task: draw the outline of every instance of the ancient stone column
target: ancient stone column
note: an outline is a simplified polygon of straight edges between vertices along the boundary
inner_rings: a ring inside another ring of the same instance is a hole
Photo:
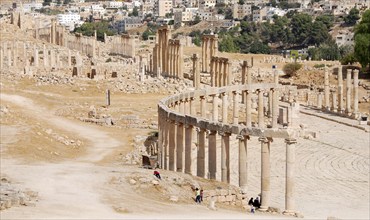
[[[204,38],[203,36],[202,43],[202,72],[205,72],[205,62],[206,64],[205,57],[205,51],[206,53],[205,42]]]
[[[358,101],[359,93],[358,85],[359,83],[358,79],[359,75],[359,70],[355,69],[353,71],[353,78],[354,94],[354,99],[353,112],[355,117],[357,118],[359,109],[358,110],[358,105],[359,99]]]
[[[222,138],[221,145],[221,181],[226,183],[230,183],[230,135],[232,134],[222,132],[221,135],[221,140]]]
[[[343,79],[342,72],[342,68],[341,64],[338,68],[338,112],[341,113],[342,113],[344,108],[343,101]]]
[[[212,116],[212,120],[218,122],[218,99],[217,95],[212,95],[213,99],[213,105],[212,114],[213,112]]]
[[[0,69],[2,69],[4,65],[3,64],[3,60],[4,56],[3,52],[3,48],[0,48]]]
[[[319,92],[317,96],[317,108],[321,109],[322,107],[322,92]]]
[[[238,135],[237,138],[239,141],[239,186],[243,193],[246,193],[248,189],[248,180],[247,182],[248,176],[248,169],[247,150],[247,142],[248,136]]]
[[[11,67],[12,63],[12,50],[10,49],[6,50],[8,51],[8,55],[7,60],[8,67]]]
[[[68,61],[68,67],[69,67],[73,66],[71,64],[71,51],[72,50],[68,49],[68,59],[67,57]]]
[[[168,169],[168,165],[169,153],[168,154],[169,146],[169,127],[170,125],[167,119],[162,119],[163,121],[163,152],[162,156],[163,160],[163,169],[167,170]]]
[[[268,92],[268,101],[267,106],[268,106],[267,110],[267,114],[268,118],[272,118],[273,104],[273,91],[271,88]]]
[[[335,112],[337,112],[337,95],[335,91],[333,91],[332,94],[332,107],[331,105],[332,108],[331,109]]]
[[[43,59],[44,67],[48,67],[49,65],[48,50],[46,50],[46,46],[44,44],[43,47]]]
[[[287,139],[285,140],[286,146],[286,183],[285,204],[285,209],[284,213],[294,213],[294,185],[294,176],[295,178],[294,172],[295,166],[294,168],[295,160],[295,144],[297,143],[296,139]]]
[[[252,74],[250,70],[249,69],[248,67],[247,69],[247,84],[250,85],[252,84]]]
[[[169,170],[174,171],[175,171],[175,162],[176,164],[175,151],[176,129],[176,125],[174,121],[170,121],[169,124],[170,124],[169,127]]]
[[[224,94],[221,94],[222,98],[222,121],[223,123],[227,123],[228,119],[228,97],[226,93],[222,93]]]
[[[239,120],[238,122],[239,116],[239,94],[236,90],[234,93],[233,91],[233,124],[238,124]]]
[[[177,167],[176,171],[179,172],[183,172],[184,168],[183,166],[184,164],[184,156],[183,158],[184,150],[184,125],[181,123],[177,123],[177,128],[176,132],[177,136],[176,141],[176,167]]]
[[[351,111],[351,92],[352,88],[351,83],[351,71],[352,71],[351,69],[347,69],[346,87],[346,112],[348,115]]]
[[[208,38],[204,38],[205,47],[204,60],[205,61],[204,64],[204,72],[208,72],[209,58],[210,58],[208,53],[209,41],[208,43],[209,39]]]
[[[247,127],[251,127],[252,125],[252,97],[251,99],[252,95],[252,91],[248,91],[247,89],[246,94],[246,103],[245,101],[246,109],[246,125]]]
[[[258,92],[258,124],[259,128],[263,128],[265,127],[264,118],[264,107],[263,96],[263,92],[264,91],[260,90]]]
[[[260,211],[267,211],[270,201],[270,141],[265,137],[260,137],[259,140],[261,143],[261,204]]]
[[[192,70],[193,74],[193,86],[197,89],[201,88],[200,87],[200,79],[199,64],[197,54],[193,54],[192,58],[191,58],[193,62],[193,66]]]
[[[203,129],[198,129],[198,140],[197,159],[197,176],[200,177],[204,178],[205,176],[205,132],[207,132]]]
[[[13,66],[15,66],[16,68],[17,64],[18,52],[17,43],[16,41],[13,41],[13,48],[12,46],[13,52]]]
[[[208,139],[209,140],[208,149],[208,163],[209,175],[209,179],[216,179],[217,166],[217,162],[216,145],[216,136],[217,132],[215,131],[210,131]]]
[[[247,61],[243,61],[243,64],[241,65],[242,67],[242,79],[241,84],[244,84],[242,85],[246,84],[246,70],[248,63],[247,65]]]
[[[37,67],[38,67],[39,63],[39,56],[37,47],[35,44],[34,49],[34,66]]]
[[[184,78],[183,71],[184,67],[183,60],[183,45],[180,44],[182,43],[180,43],[178,51],[178,75],[180,79],[183,79]]]
[[[192,174],[192,163],[191,152],[192,140],[192,136],[193,126],[189,125],[185,125],[185,173],[190,174]]]
[[[274,73],[274,82],[277,86],[279,83],[279,74],[275,68]]]
[[[279,91],[277,89],[273,89],[272,106],[272,128],[277,128],[278,124],[279,107],[279,94],[278,96]]]
[[[329,97],[330,93],[329,86],[329,73],[326,67],[325,66],[324,81],[324,93],[325,107],[324,105],[325,109],[326,110],[330,110],[330,106]]]
[[[206,107],[206,97],[204,96],[200,96],[201,104],[201,117],[206,118],[206,110],[207,112]]]

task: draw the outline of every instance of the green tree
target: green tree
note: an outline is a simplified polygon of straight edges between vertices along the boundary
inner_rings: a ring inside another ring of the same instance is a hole
[[[284,65],[283,70],[284,72],[288,77],[295,76],[297,72],[302,66],[302,64],[294,62],[295,63],[288,63]]]
[[[132,16],[137,17],[139,15],[138,11],[138,7],[135,6],[133,9],[132,14]]]
[[[331,36],[328,32],[327,26],[322,22],[320,21],[315,21],[312,26],[311,30],[311,34],[309,36],[309,44],[312,45],[319,45],[324,42],[331,38]]]
[[[370,63],[370,10],[366,10],[363,14],[361,22],[355,27],[355,46],[354,51],[355,57],[360,63],[363,69],[365,69]]]
[[[290,25],[292,33],[294,36],[293,42],[291,43],[294,43],[298,45],[308,46],[309,39],[312,27],[312,18],[310,15],[306,14],[296,14],[292,17]]]
[[[195,25],[201,22],[201,19],[199,15],[196,15],[193,22],[193,25]]]
[[[93,36],[95,29],[97,32],[97,39],[101,41],[104,41],[104,33],[105,33],[109,36],[111,36],[115,34],[115,32],[114,30],[110,28],[109,23],[106,21],[100,21],[102,22],[97,22],[89,23],[91,22],[86,22],[82,25],[74,30],[74,32],[79,33],[80,33],[85,36]]]
[[[359,20],[360,19],[359,10],[355,8],[352,8],[349,13],[345,18],[344,16],[344,21],[346,25],[352,26],[356,24],[357,20]]]
[[[238,51],[233,40],[233,37],[231,35],[227,34],[222,38],[222,39],[219,44],[219,50],[222,52],[236,52]]]
[[[239,0],[238,3],[240,5],[244,5],[245,4],[245,0]]]
[[[331,14],[322,14],[324,15],[317,16],[315,20],[315,22],[321,21],[325,25],[328,30],[333,26],[334,20],[334,16]]]
[[[50,6],[50,3],[53,1],[51,0],[44,0],[43,2],[43,6]]]

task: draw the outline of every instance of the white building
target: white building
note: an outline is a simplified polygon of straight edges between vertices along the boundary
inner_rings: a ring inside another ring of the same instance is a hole
[[[72,23],[74,24],[79,22],[80,20],[80,14],[74,13],[70,13],[66,14],[58,14],[57,17],[58,22],[63,25],[67,25]]]
[[[111,1],[110,1],[108,5],[109,8],[119,8],[123,7],[123,2]]]
[[[336,37],[335,36],[336,44],[339,46],[354,45],[354,33],[349,31],[340,31]]]
[[[280,17],[283,17],[286,13],[286,11],[278,8],[277,8],[272,7],[268,9],[267,12],[266,19],[269,20],[273,20],[273,16],[276,15]]]
[[[91,8],[93,13],[98,13],[103,14],[105,13],[105,9],[101,6],[103,5],[97,4],[95,5],[91,5]]]
[[[166,17],[164,16],[168,13],[171,13],[172,9],[172,0],[158,0],[157,5],[157,13],[159,17]]]

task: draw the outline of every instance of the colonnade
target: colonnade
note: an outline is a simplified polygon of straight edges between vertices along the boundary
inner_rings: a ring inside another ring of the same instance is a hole
[[[342,66],[339,66],[338,69],[337,81],[337,85],[335,89],[330,89],[330,77],[329,73],[327,69],[325,69],[324,76],[324,88],[323,92],[320,91],[316,92],[316,97],[312,97],[309,92],[306,95],[306,105],[314,105],[319,109],[326,111],[331,112],[345,116],[349,116],[357,119],[359,116],[359,109],[358,105],[359,99],[359,70],[355,69],[347,69],[346,74],[345,81],[343,75]],[[311,99],[315,98],[316,102]],[[344,85],[344,80],[345,82],[345,88]]]
[[[202,38],[202,72],[209,72],[211,67],[210,68],[211,62],[211,58],[218,55],[218,35],[212,34],[208,34],[210,35],[203,35]]]
[[[262,203],[261,210],[267,210],[270,204],[270,149],[273,138],[285,138],[287,159],[286,166],[287,177],[286,182],[286,204],[285,208],[287,212],[294,212],[294,159],[296,138],[287,131],[295,128],[282,129],[277,122],[280,105],[277,91],[281,88],[277,83],[266,84],[238,85],[219,88],[211,88],[204,90],[198,90],[169,97],[161,101],[158,106],[159,138],[159,160],[162,168],[179,172],[183,172],[205,178],[216,179],[220,171],[221,182],[230,183],[230,161],[238,160],[239,168],[238,174],[239,178],[239,186],[244,193],[248,193],[248,162],[247,158],[248,146],[248,140],[253,137],[257,137],[261,144],[261,199]],[[231,138],[237,138],[239,151],[238,158],[230,158]],[[264,100],[264,93],[272,95],[272,115],[266,114],[265,109],[269,107]],[[257,121],[252,122],[252,99],[257,98],[258,102],[257,111]],[[191,148],[193,142],[196,142],[197,148],[196,163],[192,162]],[[243,92],[248,95],[244,106],[240,101],[240,96]],[[241,106],[245,115],[245,121],[239,121]],[[207,114],[207,100],[211,100],[211,114]],[[232,111],[232,119],[228,118],[228,111],[230,107]],[[288,115],[292,115],[292,109],[288,107]],[[217,148],[221,148],[221,154],[217,156]],[[228,95],[232,95],[232,102],[229,103]],[[221,158],[221,164],[217,164],[217,158]],[[221,139],[220,146],[217,141],[219,135]],[[197,130],[197,137],[194,136],[193,130]],[[222,113],[219,115],[219,105]],[[206,165],[206,157],[208,162]]]
[[[118,54],[132,58],[135,57],[135,38],[134,38],[128,34],[124,34],[117,36],[111,36],[109,37],[105,34],[104,36],[105,44],[109,46],[110,48],[110,53]]]
[[[230,85],[233,79],[232,77],[231,64],[231,63],[228,58],[225,58],[213,56],[211,59],[210,69],[211,79],[211,86],[214,87],[220,87]]]
[[[168,67],[168,69],[164,71],[166,76],[183,79],[183,47],[180,42],[180,40],[169,39],[168,46],[168,58],[166,62],[166,64]]]
[[[162,26],[157,29],[156,39],[156,43],[154,48],[153,49],[153,61],[152,66],[153,64],[153,70],[158,76],[163,74],[161,73],[168,73],[169,71],[168,53],[168,49],[169,39],[171,39],[171,33],[167,26],[167,25],[163,26]]]
[[[32,66],[38,68],[42,67],[45,68],[67,68],[72,66],[72,51],[68,49],[60,49],[56,50],[52,49],[48,49],[45,44],[41,45],[34,44],[30,42],[12,41],[5,41],[0,46],[0,67],[3,68],[6,66],[11,67],[25,67]],[[82,66],[82,59],[78,52],[74,54],[77,66]],[[66,60],[65,64],[62,60]]]

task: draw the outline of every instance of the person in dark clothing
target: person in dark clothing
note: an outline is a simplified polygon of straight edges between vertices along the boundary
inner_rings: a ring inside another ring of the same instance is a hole
[[[253,198],[252,196],[248,202],[249,207],[250,205],[250,212],[253,213],[255,212],[255,209],[253,205]]]
[[[259,200],[257,196],[253,203],[253,206],[256,208],[260,208],[261,205]]]
[[[159,172],[155,170],[154,173],[154,174],[157,178],[161,180],[161,177]]]

